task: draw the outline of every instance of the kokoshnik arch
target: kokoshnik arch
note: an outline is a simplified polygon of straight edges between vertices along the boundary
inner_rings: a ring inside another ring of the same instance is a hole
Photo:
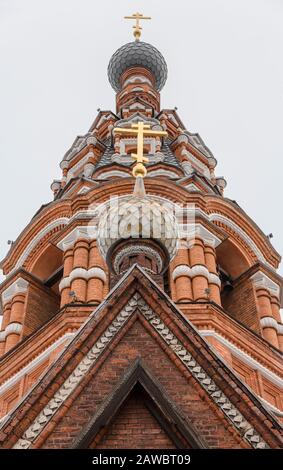
[[[53,201],[41,207],[13,244],[1,265],[7,279],[0,285],[3,316],[0,338],[0,443],[2,448],[276,448],[282,447],[280,420],[283,416],[282,371],[283,327],[280,317],[282,278],[276,273],[281,258],[260,229],[235,202],[225,197],[226,179],[215,175],[217,161],[200,136],[187,130],[175,110],[160,107],[160,93],[166,82],[167,66],[163,55],[153,46],[140,40],[141,32],[140,19],[150,19],[136,12],[131,18],[135,20],[134,41],[120,47],[111,58],[108,67],[108,78],[116,93],[116,111],[100,111],[87,133],[76,139],[61,161],[62,178],[52,182]],[[188,239],[189,211],[194,206],[193,238]]]

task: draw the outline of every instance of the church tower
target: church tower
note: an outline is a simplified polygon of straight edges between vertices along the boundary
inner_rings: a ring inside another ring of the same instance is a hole
[[[102,449],[113,448],[162,449],[191,448],[281,448],[280,422],[283,418],[282,369],[283,327],[280,316],[282,279],[276,271],[281,260],[269,239],[235,201],[225,197],[226,180],[217,174],[217,161],[200,136],[186,129],[175,109],[162,108],[160,94],[167,80],[167,66],[163,55],[153,46],[140,40],[142,15],[135,14],[134,41],[120,47],[111,57],[108,68],[108,79],[116,94],[116,111],[100,110],[88,132],[76,139],[61,161],[62,178],[51,183],[54,199],[41,207],[13,244],[1,265],[6,278],[0,287],[3,316],[0,334],[0,447],[21,449],[82,448]]]

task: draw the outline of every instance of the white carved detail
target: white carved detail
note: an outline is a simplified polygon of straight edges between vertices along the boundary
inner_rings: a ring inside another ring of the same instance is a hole
[[[20,335],[20,334],[22,330],[22,325],[19,323],[14,322],[7,325],[7,326],[4,330],[0,332],[0,341],[5,341],[6,337],[11,334],[16,334]]]
[[[76,268],[72,270],[68,277],[64,277],[60,282],[59,286],[59,290],[60,292],[64,289],[70,286],[72,282],[76,279],[83,279],[88,280],[92,278],[97,278],[104,282],[105,284],[107,277],[106,279],[106,274],[104,270],[99,267],[94,267],[87,270],[83,268]]]
[[[260,271],[259,271],[249,278],[251,279],[255,287],[256,288],[260,288],[268,290],[271,294],[278,297],[280,292],[280,286],[269,278],[266,274]]]
[[[191,268],[189,266],[185,265],[179,265],[173,270],[172,277],[175,281],[178,277],[185,276],[192,278],[196,277],[197,276],[202,276],[206,277],[211,284],[215,284],[219,286],[221,285],[221,282],[217,274],[213,273],[210,273],[206,267],[202,265],[196,265]]]
[[[2,296],[2,301],[3,305],[12,299],[15,295],[26,292],[29,284],[26,280],[22,278],[17,278],[9,287],[3,291]]]
[[[195,378],[234,426],[253,448],[268,448],[266,443],[252,426],[219,388],[177,338],[138,294],[135,294],[124,308],[113,321],[111,324],[70,375],[48,403],[14,446],[14,448],[21,449],[25,449],[30,447],[53,416],[78,385],[111,341],[133,313],[137,307],[145,318],[176,355]]]
[[[80,239],[91,240],[95,239],[95,227],[94,227],[90,224],[86,226],[80,226],[76,227],[59,242],[57,243],[57,247],[64,251],[65,251],[71,247],[76,243],[76,241]]]
[[[276,330],[277,332],[278,328],[278,324],[276,320],[272,317],[264,317],[260,319],[260,324],[262,327],[263,328],[272,328]]]

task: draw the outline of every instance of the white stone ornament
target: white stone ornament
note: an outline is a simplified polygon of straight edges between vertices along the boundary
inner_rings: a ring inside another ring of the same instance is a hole
[[[240,412],[217,386],[215,383],[194,359],[178,339],[160,319],[139,294],[136,293],[116,318],[86,355],[37,417],[16,443],[13,448],[18,449],[25,449],[30,448],[43,429],[66,399],[74,390],[81,381],[107,346],[117,333],[136,310],[137,307],[145,318],[153,327],[160,336],[176,354],[199,383],[218,406],[241,435],[253,448],[269,448],[266,443],[257,432],[252,425],[248,423]]]

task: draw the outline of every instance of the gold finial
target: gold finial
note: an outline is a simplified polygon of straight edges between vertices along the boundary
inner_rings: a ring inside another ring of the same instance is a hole
[[[132,16],[125,16],[124,19],[133,19],[137,22],[135,23],[137,24],[133,25],[134,31],[134,33],[133,33],[136,40],[137,41],[139,41],[141,34],[142,28],[140,25],[139,21],[142,20],[149,20],[152,18],[148,16],[143,16],[143,14],[137,12],[137,13],[132,14]]]
[[[138,177],[145,177],[147,173],[144,163],[148,162],[148,158],[143,155],[143,140],[144,136],[150,136],[154,137],[163,136],[167,136],[167,132],[163,131],[159,131],[151,130],[149,125],[145,124],[141,121],[136,124],[132,124],[131,129],[127,128],[115,128],[113,133],[120,134],[128,134],[137,136],[137,153],[130,154],[137,162],[133,169],[133,176],[137,178]]]

